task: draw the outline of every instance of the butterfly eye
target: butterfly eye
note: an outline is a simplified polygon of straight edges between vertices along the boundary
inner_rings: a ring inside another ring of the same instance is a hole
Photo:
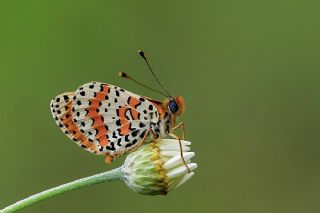
[[[178,111],[178,105],[172,100],[170,100],[169,104],[169,108],[172,113],[174,113]]]

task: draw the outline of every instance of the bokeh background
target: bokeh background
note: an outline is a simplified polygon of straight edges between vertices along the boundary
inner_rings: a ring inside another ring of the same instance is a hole
[[[278,1],[221,0],[209,1],[97,1],[58,1],[40,0],[21,1],[0,0],[0,164],[1,168],[0,185],[0,208],[36,192],[76,179],[114,168],[120,165],[125,158],[118,159],[111,166],[105,164],[103,158],[84,151],[73,144],[58,128],[52,118],[49,108],[50,99],[61,92],[73,90],[82,84],[94,80],[115,84],[131,91],[158,99],[162,97],[116,76],[118,71],[125,71],[144,82],[155,87],[156,83],[137,53],[138,48],[144,50],[161,79],[173,94],[185,96],[188,110],[181,119],[186,123],[187,138],[193,142],[192,148],[196,153],[194,160],[199,166],[194,177],[182,187],[167,196],[142,196],[131,191],[122,183],[101,184],[66,194],[27,208],[23,212],[193,212],[249,213],[320,212],[320,143],[319,139],[320,117],[319,51],[320,45],[319,11],[320,3],[313,1],[282,0]]]

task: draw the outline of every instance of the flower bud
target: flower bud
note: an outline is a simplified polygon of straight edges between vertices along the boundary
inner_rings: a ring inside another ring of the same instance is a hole
[[[193,170],[197,168],[197,163],[191,163],[190,160],[195,154],[194,152],[189,152],[190,148],[191,142],[181,140],[183,155],[183,160],[181,157],[181,152],[178,140],[172,139],[160,139],[156,141],[143,146],[128,155],[122,167],[124,175],[123,179],[127,186],[133,190],[141,194],[152,195],[163,195],[180,186],[193,176],[194,174]],[[185,160],[187,165],[183,164]]]

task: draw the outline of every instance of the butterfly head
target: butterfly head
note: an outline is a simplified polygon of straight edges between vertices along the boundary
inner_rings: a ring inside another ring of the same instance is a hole
[[[169,111],[170,112],[175,115],[180,116],[185,110],[185,104],[184,100],[182,96],[176,96],[176,97],[168,99],[167,103],[166,104]]]

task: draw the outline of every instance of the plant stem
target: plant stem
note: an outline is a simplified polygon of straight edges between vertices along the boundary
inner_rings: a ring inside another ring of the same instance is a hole
[[[35,203],[39,202],[63,193],[77,189],[95,184],[100,183],[118,180],[122,180],[121,179],[123,175],[122,170],[122,168],[120,167],[113,170],[105,172],[84,178],[73,181],[44,191],[26,198],[15,203],[1,210],[0,211],[2,213],[10,213],[24,208]]]

